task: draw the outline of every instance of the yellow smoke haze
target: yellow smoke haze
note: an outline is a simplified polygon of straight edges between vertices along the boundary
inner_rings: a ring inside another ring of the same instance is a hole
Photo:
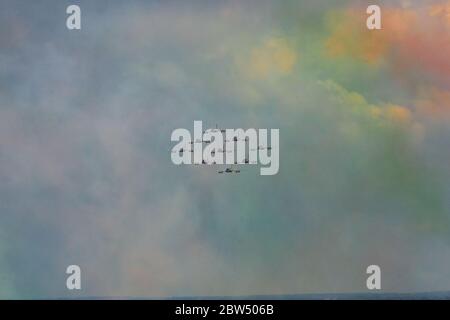
[[[431,5],[428,12],[431,17],[437,17],[443,20],[450,26],[450,1],[449,1],[445,3],[440,3]]]
[[[246,69],[247,73],[251,78],[260,79],[266,79],[272,76],[286,75],[292,72],[297,60],[297,54],[287,40],[280,38],[268,38],[262,45],[252,49],[246,65],[247,65]]]

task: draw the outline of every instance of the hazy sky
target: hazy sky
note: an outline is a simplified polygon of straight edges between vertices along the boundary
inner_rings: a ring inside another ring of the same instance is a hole
[[[450,1],[381,1],[383,30],[369,31],[366,27],[366,1],[295,0],[221,1],[24,1],[0,0],[0,298],[45,298],[81,296],[125,296],[142,297],[360,292],[366,291],[366,266],[377,263],[382,269],[382,290],[400,292],[450,290]],[[193,120],[202,120],[205,126],[231,128],[280,128],[280,172],[274,176],[260,176],[258,167],[243,167],[240,175],[218,175],[216,167],[176,166],[170,160],[170,133],[177,128],[193,129]],[[82,267],[82,291],[74,293],[66,290],[66,266],[73,264]],[[66,27],[66,6],[79,3],[82,11],[82,30],[70,32]]]

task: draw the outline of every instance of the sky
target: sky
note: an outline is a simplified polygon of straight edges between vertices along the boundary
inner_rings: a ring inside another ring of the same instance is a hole
[[[382,292],[413,292],[450,290],[450,9],[450,1],[378,0],[382,13],[382,30],[366,29],[367,1],[338,0],[106,1],[24,1],[0,0],[0,298],[145,297],[272,295],[284,294],[366,292],[366,267],[376,263],[382,270]],[[202,120],[204,126],[230,128],[276,128],[280,130],[280,170],[276,176],[260,176],[258,166],[242,166],[240,175],[218,175],[215,166],[175,166],[171,160],[171,132],[178,127],[193,130],[193,120]],[[65,269],[74,263],[82,269],[82,291],[67,291]],[[71,31],[66,28],[66,6],[80,4],[82,15],[82,30]]]

